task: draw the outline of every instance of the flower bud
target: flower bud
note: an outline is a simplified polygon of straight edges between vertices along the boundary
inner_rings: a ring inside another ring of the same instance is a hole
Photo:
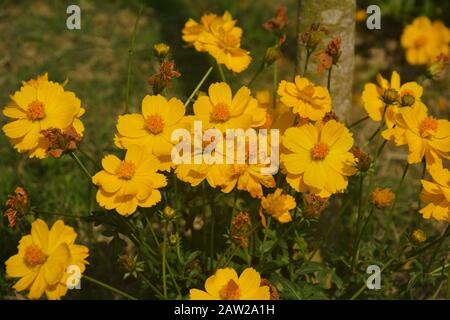
[[[353,155],[354,155],[357,160],[356,166],[360,172],[367,172],[370,168],[372,161],[371,157],[360,148],[355,146],[352,150]]]
[[[401,105],[404,106],[411,106],[415,103],[415,99],[413,95],[409,94],[406,94],[402,96],[401,101]]]
[[[161,59],[164,59],[168,54],[170,50],[170,48],[167,44],[163,43],[157,43],[159,44],[155,44],[153,48],[154,54],[157,57]]]
[[[424,231],[420,229],[415,229],[412,233],[410,239],[414,244],[419,244],[424,243],[427,239],[427,237]]]
[[[277,59],[281,57],[281,53],[279,47],[277,46],[272,46],[274,47],[269,47],[266,51],[264,58],[264,64],[266,67],[269,66],[274,63]]]
[[[392,88],[388,88],[390,89],[385,90],[383,97],[384,102],[387,104],[393,104],[398,101],[397,100],[399,96],[398,91]]]
[[[163,214],[165,218],[169,219],[169,220],[174,218],[176,214],[175,210],[171,207],[170,206],[166,206],[163,210]]]

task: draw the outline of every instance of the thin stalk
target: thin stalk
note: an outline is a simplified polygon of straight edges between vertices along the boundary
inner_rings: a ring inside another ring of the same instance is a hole
[[[328,71],[327,86],[329,92],[331,93],[331,81],[332,65]]]
[[[360,124],[361,123],[371,118],[368,116],[366,116],[354,122],[348,126],[349,129]]]
[[[278,76],[278,64],[276,60],[273,64],[273,91],[272,100],[273,98],[272,106],[275,110],[276,106],[277,96]]]
[[[398,194],[401,188],[408,171],[410,164],[407,162],[403,171],[401,179],[398,186],[397,187],[395,193],[395,197],[392,205],[389,211],[388,216],[390,217],[391,223],[391,227],[396,241],[400,240],[399,239],[398,233],[397,233],[395,221],[393,216],[393,212],[396,206],[398,198]]]
[[[162,295],[161,291],[158,290],[160,289],[157,289],[143,273],[139,273],[139,274],[149,287],[158,295],[162,297]]]
[[[359,258],[359,253],[360,245],[362,238],[362,237],[364,234],[368,224],[372,216],[374,211],[374,207],[372,206],[369,213],[368,217],[367,217],[363,226],[361,230],[358,235],[355,247],[355,252],[352,263],[354,267],[358,262]]]
[[[308,68],[309,61],[311,53],[309,50],[307,50],[305,62],[303,73],[303,77],[306,77],[306,73]]]
[[[358,208],[356,226],[356,236],[354,242],[353,249],[353,253],[351,265],[351,268],[353,271],[356,263],[357,255],[357,245],[359,236],[361,220],[362,220],[362,206],[363,190],[363,186],[364,176],[362,173],[359,178],[358,199]]]
[[[173,283],[176,289],[178,295],[181,296],[181,292],[179,287],[177,283],[174,275],[171,268],[170,267],[170,266],[166,260],[166,265],[168,270]]]
[[[90,180],[92,180],[92,176],[91,175],[87,169],[78,157],[72,152],[70,154],[71,157],[77,164],[83,172],[89,179]]]
[[[449,223],[446,229],[440,238],[435,249],[434,250],[428,263],[425,270],[425,273],[428,272],[432,265],[436,257],[438,252],[444,241],[446,237],[444,236],[449,232],[450,228],[450,224]]]
[[[217,63],[217,65],[221,79],[223,82],[227,82],[224,71],[221,64]]]
[[[31,213],[35,214],[46,215],[57,216],[68,217],[78,219],[84,219],[88,218],[86,216],[72,215],[73,214],[58,213],[42,211],[31,211]]]
[[[186,107],[188,106],[190,102],[201,87],[205,81],[206,81],[213,69],[212,65],[206,72],[200,81],[197,85],[194,90],[186,101],[184,105],[184,107]]]
[[[264,63],[262,63],[258,69],[256,71],[247,85],[248,87],[252,87],[251,86],[253,83],[258,77],[265,68],[264,67]]]
[[[137,30],[138,24],[144,8],[144,4],[142,4],[140,8],[139,12],[136,18],[133,30],[132,36],[130,41],[130,45],[128,51],[128,56],[127,77],[126,98],[125,113],[129,113],[130,95],[131,86],[132,70],[132,61],[134,53],[135,41]]]
[[[267,239],[268,234],[268,230],[270,230],[271,218],[271,216],[269,216],[267,220],[267,227],[266,229],[265,227],[263,240],[261,246],[262,250],[259,262],[259,269],[261,268],[264,256],[264,245]]]
[[[109,285],[105,283],[86,275],[83,275],[82,277],[87,280],[100,286],[110,291],[121,295],[131,300],[139,300],[129,294],[124,292]]]
[[[447,286],[446,299],[449,300],[450,300],[450,268],[448,268],[447,275]]]
[[[163,294],[164,298],[167,299],[167,288],[166,269],[166,260],[167,240],[167,223],[165,220],[164,225],[164,235],[162,255],[162,266]]]
[[[378,132],[380,132],[384,125],[385,121],[385,116],[387,108],[387,105],[385,105],[383,111],[382,117],[380,125],[377,129],[371,136],[368,141],[369,144],[373,139],[374,139]]]
[[[422,184],[420,181],[419,197],[418,195],[417,206],[417,210],[420,210],[421,204],[420,194],[422,191]],[[421,179],[423,180],[425,176],[426,172],[426,164],[425,160],[422,160],[422,166],[423,164]]]

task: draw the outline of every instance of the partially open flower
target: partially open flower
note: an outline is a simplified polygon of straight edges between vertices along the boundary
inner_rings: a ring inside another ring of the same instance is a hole
[[[449,56],[443,53],[440,53],[436,58],[434,62],[429,65],[425,73],[426,76],[430,79],[435,80],[441,78],[447,69],[449,64],[450,64],[450,60]]]
[[[371,194],[370,199],[371,197],[371,203],[379,209],[383,209],[391,205],[393,202],[395,198],[395,194],[388,188],[376,188]]]
[[[165,218],[170,219],[168,220],[172,219],[176,216],[176,212],[172,207],[168,206],[166,206],[163,210],[163,214]]]
[[[155,56],[161,59],[164,59],[168,54],[170,50],[170,46],[164,43],[157,43],[159,44],[155,44],[154,47],[153,46]]]
[[[119,257],[118,260],[119,265],[122,267],[125,272],[123,279],[124,279],[128,278],[131,274],[134,278],[137,278],[139,272],[145,271],[144,270],[144,263],[140,261],[138,261],[138,257],[126,254]]]
[[[17,222],[17,220],[27,214],[29,209],[29,199],[27,194],[25,190],[18,186],[15,190],[15,195],[8,195],[6,203],[6,208],[5,215],[8,220],[10,228],[14,228]]]

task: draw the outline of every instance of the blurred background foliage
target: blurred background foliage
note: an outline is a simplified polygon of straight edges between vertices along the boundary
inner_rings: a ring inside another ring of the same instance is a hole
[[[71,31],[66,28],[66,8],[75,1],[63,0],[36,1],[0,0],[0,106],[5,105],[13,92],[19,88],[21,82],[48,71],[50,79],[61,82],[68,78],[67,89],[75,92],[87,111],[83,118],[86,129],[83,148],[99,160],[105,153],[117,151],[113,144],[116,117],[124,111],[128,49],[135,19],[140,7],[140,1],[98,1],[80,0],[75,2],[82,8],[82,29]],[[238,1],[216,0],[148,0],[139,23],[133,60],[132,110],[138,110],[143,96],[152,92],[146,80],[155,70],[158,61],[151,55],[154,43],[165,42],[171,46],[172,57],[182,75],[167,94],[185,99],[192,91],[211,62],[206,55],[185,47],[181,39],[181,29],[189,17],[198,20],[204,12],[222,13],[225,9],[230,11],[244,31],[242,47],[250,50],[254,62],[247,71],[233,79],[233,83],[246,83],[258,67],[266,49],[273,44],[274,38],[262,28],[262,23],[272,17],[280,4],[287,5],[289,21],[288,36],[279,68],[280,79],[292,77],[294,71],[296,15],[296,0],[242,0]],[[360,100],[360,94],[365,83],[373,80],[379,71],[388,77],[395,68],[402,76],[402,82],[413,80],[422,72],[421,68],[407,66],[399,40],[403,27],[418,16],[425,15],[433,19],[441,19],[450,27],[450,1],[391,0],[357,1],[358,8],[364,9],[371,4],[380,5],[382,15],[382,29],[373,31],[366,29],[364,21],[357,22],[354,92],[354,105],[346,122],[350,123],[365,115]],[[30,160],[14,151],[4,135],[0,133],[0,213],[4,208],[4,201],[16,186],[25,186],[34,204],[44,211],[86,216],[96,208],[94,188],[68,157],[62,159]],[[79,241],[89,246],[91,251],[89,273],[103,279],[126,290],[137,285],[132,278],[122,282],[122,274],[117,272],[115,245],[107,245],[110,237],[106,237],[96,228],[77,219],[65,218],[79,233]],[[400,204],[417,202],[419,165],[409,172],[411,178],[399,196],[399,210],[405,214],[399,217],[399,225],[419,224],[431,234],[437,234],[443,227],[436,223],[420,220],[419,214]],[[17,231],[8,229],[4,218],[0,224],[0,297],[5,297],[11,284],[4,277],[4,261],[16,252],[17,243],[26,228]],[[382,183],[382,187],[396,187],[405,159],[405,152],[390,147],[383,156],[384,162],[373,184]],[[375,240],[363,244],[361,256],[373,261],[380,259],[389,244],[389,236],[384,237],[387,218],[375,216]],[[429,85],[425,89],[427,105],[444,117],[448,117],[448,79],[444,83]],[[410,285],[411,277],[401,274],[386,281],[387,288],[412,285],[403,298],[428,296],[434,284],[430,279],[421,284],[419,275]],[[347,216],[342,227],[334,231],[337,240],[323,252],[329,266],[339,266],[340,258],[330,253],[345,242],[346,224],[353,217]],[[315,223],[305,236],[299,237],[297,246],[300,253],[310,240],[320,235],[327,221],[336,211],[336,207],[323,213],[320,223]],[[98,287],[83,283],[88,289],[71,292],[66,298],[111,298],[111,294]],[[256,82],[255,89],[272,89],[272,76],[268,71]],[[357,129],[356,141],[364,141],[376,126],[367,124]],[[326,276],[332,275],[337,298],[343,285],[333,269],[327,269]],[[305,274],[322,271],[322,267],[312,264],[297,272]],[[325,298],[324,294],[313,291],[308,296],[308,288],[301,288],[305,297]],[[389,297],[389,289],[373,295]],[[220,80],[218,74],[213,74],[209,82]],[[5,118],[0,116],[0,126],[5,123]],[[95,166],[90,164],[90,170],[95,171]]]

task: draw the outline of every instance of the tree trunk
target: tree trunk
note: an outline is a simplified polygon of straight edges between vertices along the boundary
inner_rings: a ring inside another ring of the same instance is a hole
[[[331,77],[331,94],[333,101],[333,109],[340,118],[345,117],[350,110],[352,98],[352,92],[354,61],[354,48],[355,18],[356,4],[355,0],[322,0],[318,1],[306,0],[299,0],[298,21],[298,34],[307,31],[312,23],[320,23],[326,27],[329,32],[328,36],[322,43],[323,47],[333,38],[339,36],[341,39],[341,47],[342,53],[337,66],[333,66]],[[315,83],[325,86],[327,85],[327,80],[328,72],[324,71],[319,76],[317,73],[316,59],[312,56],[308,65],[308,71],[306,76]],[[300,75],[305,63],[306,52],[300,40],[300,35],[297,36],[297,52],[296,71]]]

